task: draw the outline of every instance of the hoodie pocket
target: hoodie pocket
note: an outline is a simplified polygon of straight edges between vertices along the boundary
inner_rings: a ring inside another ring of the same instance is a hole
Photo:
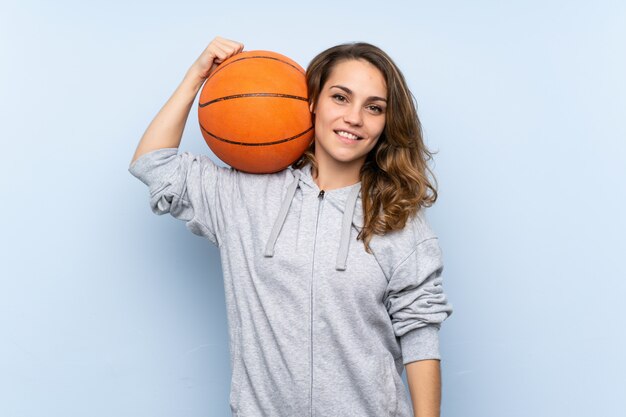
[[[384,390],[383,390],[386,400],[388,416],[395,417],[397,410],[397,390],[395,373],[396,375],[397,373],[394,360],[391,355],[387,354],[383,356],[383,362]]]

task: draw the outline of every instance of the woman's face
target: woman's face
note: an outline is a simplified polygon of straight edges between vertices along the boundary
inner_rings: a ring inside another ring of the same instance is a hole
[[[364,60],[344,60],[334,66],[320,93],[315,108],[310,109],[315,113],[315,155],[317,160],[333,164],[362,166],[368,153],[376,144],[385,126],[387,90],[383,75],[375,66]]]

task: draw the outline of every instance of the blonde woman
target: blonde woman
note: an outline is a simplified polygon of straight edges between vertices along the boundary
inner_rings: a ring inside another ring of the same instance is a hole
[[[453,309],[442,289],[442,255],[438,239],[426,220],[424,210],[437,200],[437,191],[428,178],[430,153],[425,147],[413,98],[399,69],[385,52],[367,43],[342,44],[317,54],[307,68],[308,95],[315,128],[315,138],[301,158],[285,170],[271,174],[251,174],[215,165],[207,156],[178,151],[187,115],[202,84],[220,63],[243,50],[243,44],[217,36],[191,66],[175,92],[148,127],[131,161],[130,172],[149,186],[151,209],[157,214],[168,213],[185,222],[189,230],[218,246],[221,255],[229,328],[232,375],[230,401],[233,417],[349,417],[439,417],[441,384],[438,330]],[[406,366],[410,400],[400,377]]]

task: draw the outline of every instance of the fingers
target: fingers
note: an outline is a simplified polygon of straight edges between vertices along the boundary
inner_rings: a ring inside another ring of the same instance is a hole
[[[213,40],[219,45],[224,47],[224,49],[228,50],[232,50],[238,53],[242,51],[244,47],[242,43],[227,39],[218,36]]]
[[[217,36],[209,45],[207,48],[215,59],[214,62],[220,63],[232,56],[242,51],[245,46],[241,43],[227,39]]]
[[[201,79],[205,79],[214,71],[217,66],[234,55],[243,51],[244,47],[242,43],[216,36],[209,44],[194,63],[190,69],[191,73]]]
[[[229,55],[229,54],[228,50],[223,49],[218,45],[220,44],[212,44],[210,45],[209,46],[209,50],[214,58],[214,62],[219,63],[224,61]]]

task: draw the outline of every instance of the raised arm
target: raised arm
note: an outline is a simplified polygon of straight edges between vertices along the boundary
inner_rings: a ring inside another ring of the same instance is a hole
[[[165,148],[179,148],[184,128],[192,105],[196,96],[204,82],[220,63],[243,50],[244,45],[238,42],[222,38],[218,36],[212,41],[188,70],[180,84],[146,129],[135,151],[131,164],[142,155],[153,150]]]

